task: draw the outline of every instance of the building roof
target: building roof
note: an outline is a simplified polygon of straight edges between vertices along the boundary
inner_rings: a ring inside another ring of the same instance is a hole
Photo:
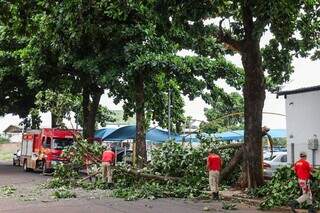
[[[9,133],[21,133],[22,132],[22,128],[19,127],[14,125],[10,125],[2,132]]]
[[[309,92],[316,91],[320,90],[320,85],[316,85],[318,86],[306,87],[293,90],[281,91],[277,93],[277,97],[278,96],[284,95],[286,98],[286,95],[295,94]]]

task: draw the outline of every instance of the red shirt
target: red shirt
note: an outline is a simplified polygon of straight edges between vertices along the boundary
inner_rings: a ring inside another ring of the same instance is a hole
[[[310,179],[310,173],[312,170],[312,168],[309,162],[303,159],[301,159],[295,163],[294,168],[296,174],[298,178],[299,179],[306,180]]]
[[[104,150],[102,157],[102,162],[106,162],[113,163],[115,159],[115,153],[113,151],[109,150],[105,151]]]
[[[221,169],[221,159],[219,155],[214,154],[210,154],[208,157],[207,162],[207,166],[209,171],[220,171]]]

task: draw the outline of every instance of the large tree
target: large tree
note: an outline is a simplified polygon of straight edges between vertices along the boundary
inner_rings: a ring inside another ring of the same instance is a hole
[[[23,68],[28,75],[29,84],[40,91],[50,89],[56,93],[62,93],[66,92],[79,97],[82,102],[82,111],[83,118],[78,120],[82,120],[85,138],[93,139],[96,121],[96,115],[99,114],[99,104],[101,96],[112,81],[116,72],[121,68],[121,59],[124,55],[123,40],[125,39],[122,35],[121,24],[126,25],[127,23],[112,17],[106,11],[109,3],[104,1],[94,1],[86,2],[74,0],[66,2],[56,1],[51,2],[50,4],[42,1],[37,1],[29,3],[31,6],[25,8],[27,16],[24,20],[27,20],[25,36],[28,38],[28,46],[22,50]],[[22,9],[20,3],[12,4],[12,8]]]
[[[181,117],[183,104],[182,103],[181,95],[187,95],[191,98],[202,95],[204,89],[215,80],[222,77],[232,78],[237,77],[237,68],[223,59],[209,60],[211,59],[200,57],[181,57],[177,55],[180,46],[174,41],[167,39],[166,31],[161,18],[154,11],[155,1],[143,1],[139,2],[115,3],[112,4],[115,11],[123,11],[120,16],[116,17],[127,21],[126,34],[130,35],[125,46],[125,56],[124,65],[117,78],[110,90],[116,102],[124,101],[124,107],[125,115],[131,115],[136,114],[136,122],[137,126],[136,137],[138,166],[142,166],[146,161],[146,149],[145,136],[147,125],[150,120],[158,121],[161,126],[167,127],[168,121],[168,93],[172,95],[173,108],[172,115],[173,121],[179,123],[183,120]],[[108,12],[112,15],[112,9]],[[212,82],[206,85],[206,81]]]
[[[197,53],[204,56],[216,57],[229,54],[240,54],[245,75],[245,81],[243,86],[244,102],[245,134],[245,163],[245,170],[247,174],[247,182],[249,188],[254,188],[263,184],[262,166],[262,134],[261,130],[262,120],[262,112],[264,104],[266,88],[274,89],[280,84],[288,79],[293,70],[291,64],[293,51],[300,50],[299,41],[300,37],[298,31],[302,17],[312,17],[308,13],[315,15],[315,5],[318,1],[286,0],[273,1],[255,0],[226,0],[198,1],[193,0],[181,1],[159,0],[157,10],[166,17],[168,29],[174,29],[179,28],[181,32],[187,32],[190,37],[182,33],[174,38],[184,44],[185,48],[192,49]],[[272,37],[269,42],[265,47],[261,48],[261,38],[267,30],[271,33]],[[305,28],[311,26],[312,19],[303,19]]]
[[[21,65],[21,59],[19,51],[27,45],[27,40],[22,36],[16,34],[14,29],[16,29],[15,22],[11,18],[11,11],[9,2],[2,2],[1,0],[0,5],[0,103],[1,101],[0,115],[11,113],[18,115],[23,118],[28,116],[30,110],[34,105],[34,96],[36,93],[36,91],[29,88],[27,81],[27,76],[23,72]]]
[[[216,87],[211,83],[219,78],[227,78],[233,83],[238,76],[239,70],[222,58],[211,59],[200,57],[177,57],[177,52],[180,48],[176,41],[168,39],[166,22],[154,10],[156,2],[151,0],[141,1],[121,1],[117,2],[105,1],[90,1],[85,3],[79,0],[74,0],[66,2],[55,1],[48,4],[42,1],[13,5],[25,13],[23,17],[28,17],[19,23],[27,28],[25,34],[28,39],[28,45],[21,53],[23,60],[23,69],[29,76],[29,84],[34,87],[45,89],[49,88],[55,91],[64,91],[68,89],[75,94],[82,93],[85,136],[93,136],[95,114],[103,89],[109,88],[116,101],[124,101],[125,114],[136,113],[137,125],[137,150],[141,166],[146,160],[145,129],[149,119],[158,120],[160,125],[166,126],[168,91],[172,94],[174,106],[178,106],[173,111],[173,119],[176,119],[177,123],[181,122],[182,102],[180,91],[191,98],[202,95],[203,89],[210,86],[210,90]],[[177,31],[169,32],[175,36],[180,34],[177,27]]]

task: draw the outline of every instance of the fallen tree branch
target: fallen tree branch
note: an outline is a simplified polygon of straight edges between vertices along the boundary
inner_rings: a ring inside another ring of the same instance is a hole
[[[218,150],[229,149],[230,148],[235,149],[239,148],[243,146],[243,143],[232,143],[234,144],[229,144],[218,147]]]
[[[138,177],[140,177],[150,180],[157,180],[166,181],[170,180],[177,181],[181,179],[182,178],[176,177],[164,176],[149,174],[142,173],[138,171],[130,169],[131,170],[127,170],[127,172]]]
[[[80,180],[78,181],[81,182],[82,182],[91,178],[92,177],[93,177],[100,173],[100,171],[96,171],[95,173],[91,174]]]
[[[223,169],[220,175],[220,180],[222,180],[224,179],[232,173],[238,164],[242,162],[244,151],[244,145],[242,144],[241,148],[238,150],[236,152],[234,156],[229,163],[229,165]]]

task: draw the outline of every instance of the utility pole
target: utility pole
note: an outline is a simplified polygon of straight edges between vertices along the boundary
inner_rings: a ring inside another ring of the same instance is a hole
[[[168,130],[169,140],[171,140],[171,90],[169,87],[168,94]]]

